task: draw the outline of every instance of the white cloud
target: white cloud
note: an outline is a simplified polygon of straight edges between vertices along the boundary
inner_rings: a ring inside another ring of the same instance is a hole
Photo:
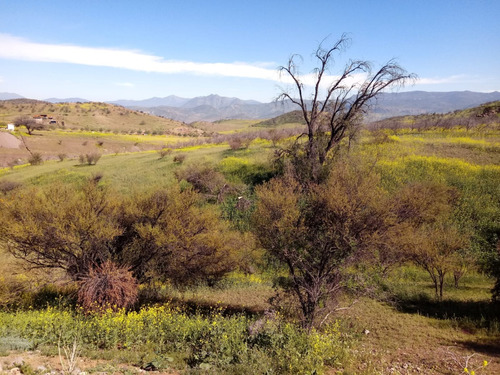
[[[45,44],[32,42],[25,39],[5,34],[0,34],[0,58],[31,61],[65,63],[118,68],[148,72],[153,72],[170,74],[183,73],[237,77],[256,78],[271,80],[278,80],[276,70],[263,68],[262,64],[234,63],[202,63],[198,62],[166,60],[161,57],[143,53],[139,51],[108,48],[85,47],[72,45]]]
[[[280,74],[274,63],[268,62],[248,63],[244,62],[224,63],[207,63],[188,61],[167,60],[162,57],[144,53],[140,51],[109,48],[85,47],[81,46],[37,43],[15,36],[0,33],[0,58],[9,59],[31,61],[76,64],[117,68],[147,72],[153,72],[165,74],[182,74],[209,75],[229,77],[254,78],[273,81],[285,84],[294,84],[293,80],[286,74]],[[367,74],[353,74],[344,81],[344,85],[358,86],[367,78]],[[317,78],[314,73],[300,75],[301,82],[307,86],[315,86]],[[420,79],[417,84],[434,84],[448,82],[450,78],[455,80],[457,76],[443,79]],[[325,88],[340,77],[326,74],[322,77],[321,87]],[[124,87],[133,87],[133,83],[125,82],[115,84]]]
[[[108,48],[85,47],[72,45],[47,44],[32,42],[20,37],[0,33],[0,58],[30,61],[63,63],[109,67],[148,72],[154,72],[168,74],[187,74],[210,75],[230,77],[254,78],[274,81],[287,84],[293,84],[292,79],[285,74],[280,75],[272,62],[261,62],[252,64],[243,62],[225,63],[203,63],[199,62],[166,60],[162,57],[146,54],[139,51]],[[312,74],[305,74],[300,77],[303,83],[308,86],[313,86],[316,82],[316,76]],[[363,82],[364,75],[354,75],[345,82],[350,84]],[[326,87],[338,77],[324,75],[322,82],[322,87]],[[116,83],[121,86],[132,87],[131,83]]]

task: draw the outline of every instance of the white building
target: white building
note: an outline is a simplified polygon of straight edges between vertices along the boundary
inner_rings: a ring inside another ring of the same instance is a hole
[[[16,130],[15,129],[15,125],[11,123],[7,124],[7,130],[12,131]]]

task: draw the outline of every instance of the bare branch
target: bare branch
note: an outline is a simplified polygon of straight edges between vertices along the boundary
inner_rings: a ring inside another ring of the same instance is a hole
[[[416,78],[414,74],[407,73],[394,59],[390,60],[373,73],[371,63],[363,60],[351,60],[345,66],[341,74],[323,91],[325,80],[332,78],[327,74],[335,61],[335,57],[348,47],[350,40],[344,33],[331,47],[327,48],[323,46],[324,41],[319,45],[314,53],[314,57],[317,61],[317,66],[312,72],[315,78],[309,102],[306,98],[306,88],[299,72],[297,61],[301,56],[291,55],[287,65],[279,68],[280,73],[284,73],[294,82],[295,96],[290,92],[283,92],[277,100],[288,100],[294,104],[299,106],[307,126],[308,141],[305,150],[314,181],[318,176],[320,171],[327,159],[330,150],[341,142],[344,137],[356,130],[357,125],[373,100],[384,90],[394,87],[400,87]],[[357,73],[368,75],[362,82],[358,81]],[[326,125],[330,132],[324,131]]]

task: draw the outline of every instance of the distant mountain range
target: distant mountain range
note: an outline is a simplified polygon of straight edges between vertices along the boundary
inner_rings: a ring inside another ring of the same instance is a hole
[[[244,100],[216,95],[202,96],[189,99],[173,95],[161,98],[157,97],[144,100],[120,100],[107,102],[151,114],[189,123],[196,121],[212,121],[224,119],[269,119],[297,109],[299,108],[290,102],[276,103],[277,102],[263,103],[252,100]],[[388,93],[383,93],[372,103],[367,116],[367,121],[373,121],[395,116],[420,114],[425,113],[441,113],[473,107],[487,102],[500,100],[500,92],[484,93],[467,91],[445,92],[436,92],[410,91],[412,92]],[[44,100],[52,103],[61,102],[84,102],[89,101],[81,98],[68,98],[64,99],[51,98]],[[0,93],[0,100],[17,99],[23,97],[17,94],[7,93]]]
[[[10,93],[5,92],[1,93],[0,94],[0,100],[4,100],[19,99],[23,99],[24,97],[20,95],[14,93]]]
[[[244,100],[237,98],[224,97],[217,95],[208,95],[210,96],[196,97],[191,99],[174,96],[170,96],[163,98],[153,98],[139,101],[125,100],[112,101],[108,103],[125,106],[132,109],[139,110],[158,116],[170,118],[175,120],[187,122],[204,121],[214,121],[224,119],[262,119],[274,117],[296,109],[296,107],[290,103],[263,103],[253,100]]]

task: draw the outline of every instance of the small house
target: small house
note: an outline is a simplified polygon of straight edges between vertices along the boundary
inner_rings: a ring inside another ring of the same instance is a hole
[[[7,124],[7,130],[10,131],[14,131],[15,129],[15,125],[11,123]]]

